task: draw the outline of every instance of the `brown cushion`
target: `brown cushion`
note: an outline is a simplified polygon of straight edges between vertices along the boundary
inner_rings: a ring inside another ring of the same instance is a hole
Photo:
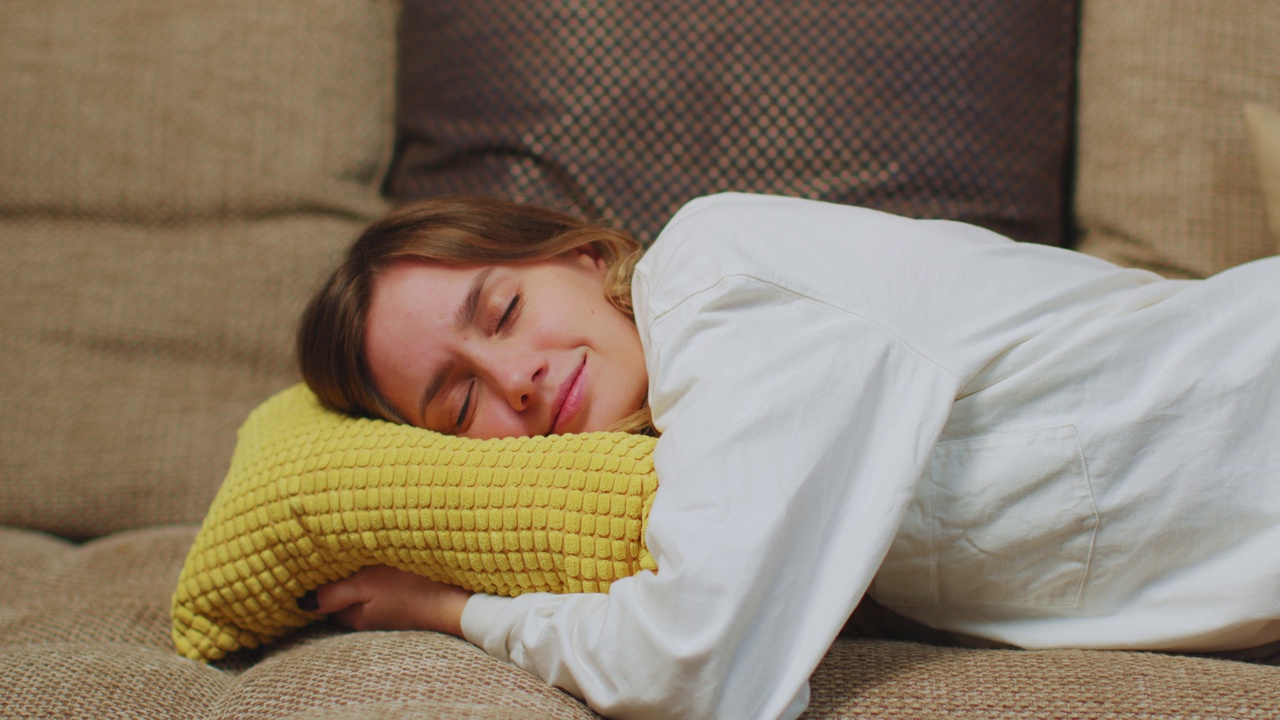
[[[0,527],[0,576],[12,579],[0,595],[0,646],[12,647],[20,645],[110,643],[140,646],[175,655],[169,629],[168,601],[177,582],[179,568],[196,532],[195,526],[170,526],[125,532],[79,545],[30,531]]]
[[[368,212],[387,159],[393,61],[394,3],[333,0],[165,0],[8,0],[0,5],[0,183],[0,214],[32,213],[156,220],[178,217],[322,208],[340,212]]]
[[[864,205],[913,216],[953,218],[975,222],[1024,240],[1063,241],[1065,162],[1069,137],[1075,3],[1070,0],[906,0],[879,3],[817,0],[739,5],[699,2],[528,3],[523,0],[408,0],[402,19],[398,124],[404,140],[389,184],[398,201],[456,192],[495,194],[615,219],[647,241],[677,208],[695,196],[725,190],[769,192]]]
[[[1125,264],[1146,267],[1173,277],[1202,277],[1275,251],[1242,110],[1247,101],[1280,106],[1280,3],[1251,0],[1124,0],[1084,0],[1081,35],[1079,141],[1077,202],[1082,250]]]
[[[9,274],[0,301],[0,375],[8,379],[0,389],[0,524],[37,528],[71,537],[92,537],[123,529],[171,522],[200,522],[229,468],[237,428],[251,409],[272,393],[297,381],[292,366],[292,332],[303,302],[337,252],[348,243],[362,224],[348,219],[301,215],[271,219],[179,224],[152,227],[102,221],[34,220],[0,222],[7,262],[23,270]]]
[[[330,625],[320,625],[266,651],[245,654],[214,665],[188,661],[177,654],[169,638],[167,615],[181,560],[199,528],[182,526],[129,531],[79,545],[30,531],[0,526],[0,608],[0,718],[189,718],[326,717],[325,709],[340,708],[350,718],[428,717],[501,719],[534,717],[595,718],[581,703],[506,663],[491,658],[467,642],[435,633],[343,633]]]
[[[365,222],[386,208],[378,193],[393,140],[395,0],[286,0],[265,4],[253,0],[17,0],[0,4],[0,231],[9,270],[0,300],[0,406],[0,521],[82,538],[157,523],[200,520],[228,466],[236,428],[250,409],[271,393],[295,381],[290,362],[293,327],[302,304],[325,269]]]
[[[946,648],[891,641],[838,639],[811,678],[812,699],[809,711],[814,718],[941,718],[970,717],[1018,719],[1083,718],[1280,718],[1280,668],[1221,660],[1182,657],[1149,653],[1069,650],[1035,651]]]
[[[165,720],[206,717],[230,686],[230,680],[216,670],[152,648],[109,642],[78,642],[20,645],[4,648],[0,655],[0,716],[8,718],[129,718],[139,720]]]
[[[196,526],[128,531],[80,545],[25,530],[0,528],[0,577],[12,582],[0,582],[0,717],[107,718],[329,718],[383,720],[417,718],[594,718],[583,705],[532,676],[456,638],[427,632],[343,633],[324,623],[267,649],[243,653],[213,665],[181,659],[168,641],[167,609],[181,558],[197,532]],[[813,675],[811,718],[903,718],[998,717],[1012,720],[1069,717],[1153,718],[1271,718],[1280,716],[1280,667],[1146,653],[1069,651],[1028,652],[935,647],[905,642],[840,638]]]
[[[590,720],[598,717],[579,701],[526,672],[490,657],[473,645],[451,636],[425,632],[348,633],[296,645],[269,656],[242,674],[219,704],[220,718],[284,717],[331,718],[323,709],[343,708],[335,717],[353,720],[367,718],[474,718],[482,720],[506,720],[518,717]]]

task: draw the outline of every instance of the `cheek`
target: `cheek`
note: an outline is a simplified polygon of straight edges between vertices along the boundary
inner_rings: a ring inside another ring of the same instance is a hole
[[[619,311],[614,310],[612,316],[608,318],[610,348],[621,366],[630,374],[641,374],[641,382],[648,382],[645,376],[645,364],[643,350],[634,321]]]

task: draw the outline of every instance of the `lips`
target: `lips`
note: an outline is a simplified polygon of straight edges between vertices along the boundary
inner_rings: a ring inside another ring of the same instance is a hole
[[[552,406],[552,421],[549,434],[563,434],[564,429],[580,410],[585,396],[585,372],[586,358],[585,355],[578,366],[572,370],[562,383]]]

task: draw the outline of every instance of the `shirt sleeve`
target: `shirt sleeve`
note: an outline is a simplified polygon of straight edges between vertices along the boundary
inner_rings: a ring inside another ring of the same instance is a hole
[[[707,267],[698,278],[674,271],[670,280],[690,289],[678,302],[638,308],[637,316],[649,363],[651,405],[662,434],[654,455],[660,486],[649,517],[647,543],[659,569],[612,583],[609,595],[527,595],[512,599],[476,598],[466,611],[467,636],[492,655],[506,659],[581,698],[604,715],[621,718],[699,717],[710,718],[795,717],[808,705],[808,678],[870,583],[900,524],[956,392],[956,377],[881,326],[848,310],[774,284],[765,272],[721,272],[711,263],[685,263],[676,237],[664,241],[671,250],[637,274],[637,298],[651,297],[649,273],[665,267]]]

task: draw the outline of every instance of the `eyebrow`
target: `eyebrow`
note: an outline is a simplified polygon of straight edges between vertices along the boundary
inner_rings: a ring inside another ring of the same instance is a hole
[[[463,301],[460,305],[455,315],[455,322],[458,329],[462,330],[472,325],[476,314],[486,281],[494,268],[490,267],[478,273],[473,280]],[[421,396],[418,409],[418,417],[425,425],[425,416],[426,408],[443,387],[448,377],[453,372],[453,363],[449,362],[434,375]]]
[[[490,267],[478,273],[473,280],[466,298],[459,308],[456,315],[456,323],[459,330],[470,327],[474,320],[485,283],[494,268]]]

